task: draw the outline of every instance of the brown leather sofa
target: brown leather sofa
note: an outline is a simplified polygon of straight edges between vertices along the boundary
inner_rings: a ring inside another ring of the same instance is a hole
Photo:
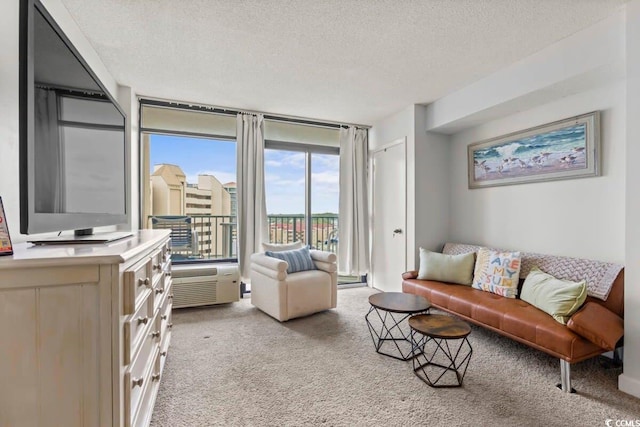
[[[551,316],[522,300],[507,298],[467,286],[426,280],[417,280],[417,271],[410,271],[403,274],[403,292],[424,296],[431,302],[432,306],[455,315],[467,321],[491,330],[560,359],[561,371],[561,387],[563,391],[571,392],[570,364],[582,361],[612,350],[621,345],[624,309],[624,270],[620,270],[606,301],[589,297],[581,309],[573,315],[566,326],[556,321]]]

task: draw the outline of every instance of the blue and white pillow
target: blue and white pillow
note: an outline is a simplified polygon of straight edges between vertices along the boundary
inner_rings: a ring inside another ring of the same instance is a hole
[[[304,247],[300,249],[285,251],[265,251],[265,255],[283,260],[288,263],[287,273],[293,273],[301,271],[312,270],[316,269],[315,265],[311,257],[310,252],[308,247]]]

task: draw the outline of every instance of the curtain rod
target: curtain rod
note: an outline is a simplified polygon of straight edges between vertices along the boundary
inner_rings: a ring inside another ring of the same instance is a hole
[[[138,98],[141,105],[150,105],[169,108],[174,108],[208,112],[220,114],[235,115],[239,113],[244,113],[263,114],[265,119],[275,121],[287,122],[319,127],[336,128],[353,126],[363,129],[370,129],[372,126],[366,125],[354,124],[323,120],[310,119],[297,116],[283,115],[279,115],[252,110],[247,110],[209,105],[180,101],[170,101],[162,99],[140,96]]]

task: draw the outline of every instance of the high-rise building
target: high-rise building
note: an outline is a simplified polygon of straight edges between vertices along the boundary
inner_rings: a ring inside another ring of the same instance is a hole
[[[191,216],[194,229],[198,234],[198,243],[200,255],[205,258],[228,255],[231,223],[235,223],[235,206],[232,213],[232,197],[230,193],[214,175],[198,175],[198,183],[187,183],[185,174],[179,166],[168,164],[154,165],[154,171],[151,176],[151,216],[180,215]],[[233,199],[235,204],[235,183],[233,183]]]
[[[237,192],[236,183],[234,182],[229,182],[225,184],[223,184],[223,188],[226,189],[230,196],[230,211],[231,211],[230,215],[234,217],[237,217]]]

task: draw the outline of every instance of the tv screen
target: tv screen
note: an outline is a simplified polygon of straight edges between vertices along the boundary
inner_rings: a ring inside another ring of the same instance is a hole
[[[125,115],[46,10],[37,0],[22,0],[21,5],[21,153],[20,177],[21,191],[21,233],[28,234],[75,229],[86,229],[100,226],[126,223],[126,170]]]

